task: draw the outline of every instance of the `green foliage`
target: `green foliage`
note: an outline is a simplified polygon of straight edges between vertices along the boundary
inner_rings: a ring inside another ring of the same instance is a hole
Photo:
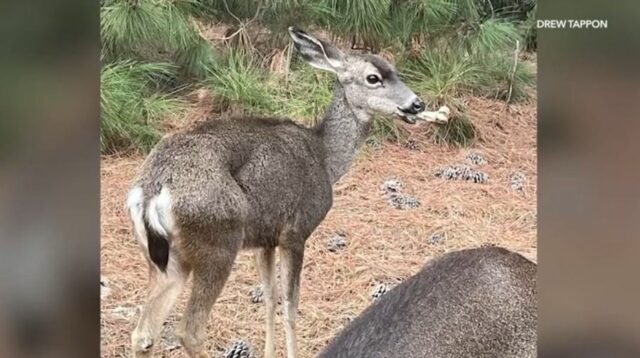
[[[527,13],[529,13],[536,4],[537,0],[484,0],[480,2],[481,4],[481,13],[483,17],[496,17],[509,20],[523,20],[527,17]]]
[[[396,39],[405,47],[409,46],[412,39],[417,34],[432,35],[444,30],[449,26],[450,22],[456,11],[456,4],[448,0],[405,0],[403,1],[398,1],[390,8],[391,22],[391,32]]]
[[[241,107],[251,112],[264,113],[268,113],[272,108],[272,100],[270,96],[269,89],[266,84],[267,76],[266,72],[260,68],[252,57],[240,51],[233,50],[229,50],[223,57],[217,60],[207,81],[208,85],[211,89],[222,101],[222,105],[226,107],[232,106],[237,107]]]
[[[322,71],[318,71],[305,64],[300,63],[299,66],[295,66],[293,71],[286,78],[274,78],[270,83],[272,89],[271,94],[274,101],[274,114],[284,117],[293,118],[308,124],[316,124],[321,118],[332,99],[333,93],[334,76],[328,73]]]
[[[440,103],[450,105],[460,96],[472,94],[516,102],[527,97],[527,88],[534,83],[534,73],[529,66],[518,59],[516,48],[527,50],[535,48],[535,0],[173,0],[102,0],[101,7],[102,59],[105,66],[102,73],[103,151],[134,147],[145,150],[159,137],[154,122],[184,105],[166,93],[169,88],[204,84],[212,90],[222,110],[238,110],[254,114],[293,118],[309,125],[318,121],[332,98],[333,76],[296,62],[290,63],[285,51],[291,50],[286,28],[291,25],[324,32],[324,36],[335,35],[355,46],[394,53],[400,73],[415,91]],[[464,145],[472,141],[476,134],[471,122],[460,107],[447,125],[431,126],[434,141]],[[211,44],[200,35],[198,24],[224,23],[230,27],[228,34],[235,34],[214,57]],[[374,137],[401,141],[403,132],[394,120],[376,118],[373,127]],[[272,67],[287,73],[271,73],[267,69],[276,54]],[[141,63],[165,63],[152,65]]]
[[[289,43],[287,28],[293,26],[305,28],[314,25],[326,27],[332,23],[333,13],[331,9],[325,1],[311,0],[268,0],[262,19],[265,26],[271,30],[273,38],[272,45],[277,48],[282,48],[284,45]]]
[[[368,141],[369,144],[373,144],[375,146],[380,143],[384,141],[391,141],[397,143],[406,138],[406,131],[403,131],[398,124],[398,119],[385,117],[381,116],[374,116],[373,121],[373,125],[371,131],[371,135]]]
[[[353,38],[362,42],[365,47],[377,47],[380,41],[386,39],[390,30],[390,23],[388,15],[388,10],[391,4],[391,0],[344,1],[342,0],[327,0],[333,15],[331,22],[330,29],[336,33],[349,38]]]
[[[456,47],[450,48],[431,48],[420,53],[419,57],[414,60],[402,64],[400,72],[409,82],[411,87],[419,93],[442,99],[446,99],[463,93],[466,86],[472,83],[478,69],[467,56],[466,57],[463,51]]]
[[[534,75],[530,68],[520,61],[515,62],[515,53],[518,41],[522,44],[518,30],[512,23],[496,20],[489,20],[480,24],[476,32],[457,37],[452,37],[449,41],[438,43],[422,50],[417,58],[405,60],[401,65],[401,70],[413,87],[421,93],[446,101],[463,94],[473,94],[496,98],[507,99],[507,92],[512,89],[511,101],[526,98],[525,88],[533,83]]]
[[[472,123],[464,112],[460,111],[456,111],[446,124],[435,126],[431,132],[432,138],[435,143],[459,146],[467,146],[472,144],[476,137],[476,130]]]
[[[175,7],[185,14],[189,14],[195,18],[205,21],[212,21],[219,15],[218,11],[209,4],[209,1],[197,0],[172,0]]]
[[[216,19],[219,21],[234,23],[239,19],[244,20],[248,19],[254,16],[258,7],[264,8],[268,0],[202,0],[201,2],[217,14]]]
[[[147,62],[171,62],[181,67],[186,73],[198,76],[202,76],[206,71],[206,67],[213,59],[210,46],[199,34],[192,20],[192,14],[187,11],[198,12],[199,7],[196,1],[181,0],[177,1],[159,0],[112,0],[101,7],[101,21],[102,57],[108,62],[131,59]]]
[[[523,34],[525,41],[525,51],[535,51],[537,48],[537,37],[536,24],[537,8],[536,4],[528,15],[526,19],[521,25],[521,30]]]
[[[400,64],[400,71],[415,90],[427,97],[434,98],[438,103],[451,104],[457,97],[467,94],[477,95],[509,101],[519,101],[527,98],[527,88],[535,82],[535,76],[531,68],[519,59],[519,51],[524,47],[520,29],[514,23],[496,19],[488,19],[466,26],[463,30],[440,34],[440,40],[432,42],[430,46],[424,48],[413,58],[405,57]],[[472,143],[475,133],[472,123],[461,108],[446,125],[436,126],[433,132],[435,141],[461,145]]]
[[[481,1],[475,0],[451,0],[455,7],[455,11],[454,16],[452,19],[452,24],[458,24],[462,23],[469,24],[477,24],[481,19],[482,14],[481,5]]]
[[[333,77],[329,74],[317,71],[304,64],[291,73],[286,77],[271,76],[254,61],[251,56],[235,50],[230,50],[226,55],[218,61],[207,82],[212,91],[221,100],[223,107],[232,107],[248,113],[293,118],[308,124],[315,123],[324,112],[332,97]]]
[[[142,64],[129,61],[106,64],[101,70],[101,94],[100,98],[101,110],[101,149],[103,153],[113,153],[118,151],[135,150],[146,152],[157,142],[161,135],[157,127],[157,123],[166,116],[175,114],[184,107],[184,103],[177,99],[157,93],[156,84],[164,77],[174,76],[175,68],[167,63]]]
[[[535,75],[530,66],[520,60],[516,63],[515,58],[498,57],[493,59],[495,62],[485,63],[484,72],[482,76],[478,76],[475,86],[477,94],[488,97],[507,101],[516,102],[528,99],[527,89],[535,83]]]
[[[474,34],[465,39],[472,48],[474,55],[483,56],[494,54],[497,52],[514,51],[516,42],[522,40],[518,29],[513,23],[501,20],[489,19],[479,24],[478,29]]]

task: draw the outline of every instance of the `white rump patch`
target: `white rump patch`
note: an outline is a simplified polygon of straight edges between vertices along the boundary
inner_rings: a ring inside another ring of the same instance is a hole
[[[172,199],[168,188],[163,187],[160,193],[149,200],[146,210],[146,215],[149,225],[158,233],[166,237],[170,235],[176,235],[173,217],[171,213]],[[127,199],[127,205],[134,229],[134,235],[144,250],[148,259],[148,241],[144,223],[145,214],[143,190],[139,187],[134,187],[129,193]],[[158,276],[163,280],[178,280],[182,281],[186,280],[185,273],[183,272],[174,255],[170,255],[166,271],[167,275]]]
[[[142,189],[139,187],[134,187],[129,193],[127,199],[127,206],[129,210],[130,217],[132,221],[134,229],[134,234],[139,243],[146,249],[148,249],[147,245],[146,232],[144,225],[144,211],[143,207],[144,199],[144,195]]]
[[[169,189],[163,186],[159,195],[156,196],[151,199],[147,208],[147,216],[150,226],[160,234],[166,237],[174,233],[174,221],[171,212],[172,201]]]

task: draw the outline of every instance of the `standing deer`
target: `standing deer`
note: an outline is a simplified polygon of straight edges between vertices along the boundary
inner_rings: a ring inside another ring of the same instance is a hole
[[[379,301],[368,308],[343,330],[318,357],[323,358],[391,358],[395,357],[416,358],[475,358],[480,357],[503,358],[536,358],[537,305],[536,294],[536,265],[522,256],[501,248],[480,248],[449,253],[429,263],[417,274],[385,294]]]
[[[424,110],[424,103],[399,79],[396,71],[387,61],[375,55],[349,55],[301,30],[288,28],[298,53],[313,67],[333,72],[337,77],[334,98],[322,122],[312,128],[306,128],[287,120],[250,118],[224,119],[207,122],[189,131],[173,135],[160,141],[146,159],[128,197],[128,206],[136,237],[150,265],[150,287],[147,300],[132,336],[132,345],[136,356],[148,356],[161,327],[190,274],[193,278],[192,293],[176,333],[190,357],[209,357],[204,348],[205,329],[209,314],[229,275],[238,251],[243,248],[255,250],[256,262],[263,286],[266,311],[265,357],[275,357],[275,248],[279,249],[284,303],[284,318],[288,358],[297,357],[295,324],[305,241],[324,218],[332,204],[332,185],[346,172],[370,130],[374,113],[397,114],[409,123],[416,123],[413,116]]]

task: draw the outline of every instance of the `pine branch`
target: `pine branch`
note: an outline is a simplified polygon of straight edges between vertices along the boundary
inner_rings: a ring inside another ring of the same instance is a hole
[[[226,10],[228,14],[232,16],[238,23],[242,23],[242,21],[232,12],[231,11],[228,5],[227,0],[223,0],[223,3]]]
[[[228,12],[233,18],[237,20],[239,24],[239,28],[235,32],[228,36],[216,38],[213,39],[225,41],[232,39],[246,29],[249,25],[255,21],[260,17],[262,8],[259,5],[253,17],[249,20],[245,22],[241,20],[235,15],[230,11],[226,0],[223,1]]]

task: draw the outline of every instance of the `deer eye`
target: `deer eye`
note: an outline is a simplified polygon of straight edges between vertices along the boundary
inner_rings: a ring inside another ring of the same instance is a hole
[[[381,82],[381,80],[379,76],[371,74],[373,75],[367,75],[366,79],[369,84],[375,84]]]

